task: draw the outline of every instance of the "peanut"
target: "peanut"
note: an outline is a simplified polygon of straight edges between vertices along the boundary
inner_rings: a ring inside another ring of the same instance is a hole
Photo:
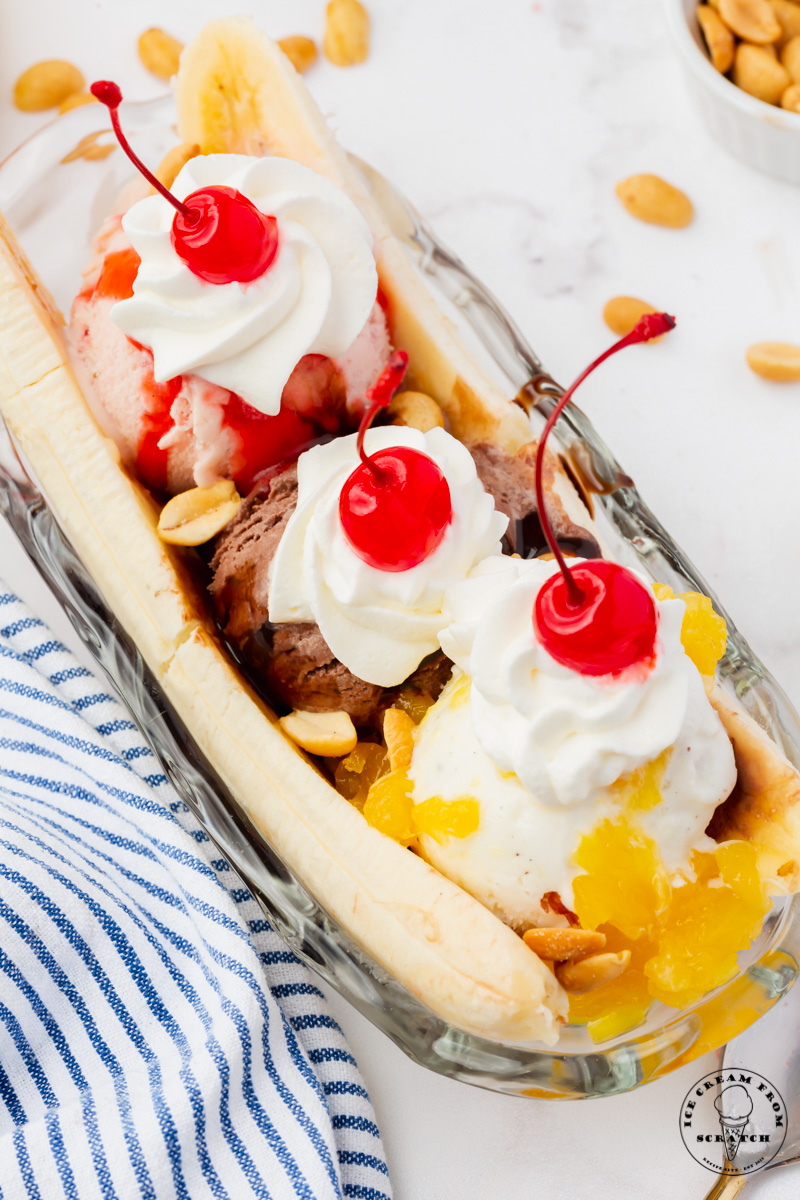
[[[572,927],[568,928],[534,928],[524,932],[523,939],[527,946],[537,954],[540,958],[555,962],[574,961],[593,955],[604,948],[606,941],[605,935],[594,931]]]
[[[783,47],[780,54],[780,58],[781,62],[788,72],[794,84],[800,84],[800,34],[788,40]]]
[[[359,0],[330,0],[326,9],[326,25],[323,44],[325,54],[334,65],[345,67],[362,63],[367,57],[369,46],[369,16]]]
[[[781,98],[781,107],[790,112],[800,113],[800,85],[796,84],[792,84],[786,89]]]
[[[752,345],[747,349],[747,362],[751,369],[762,378],[777,382],[791,382],[800,380],[800,346],[778,342],[765,342]]]
[[[318,55],[317,47],[314,41],[309,37],[294,35],[279,40],[278,44],[288,58],[298,73],[304,73],[315,61]]]
[[[731,67],[733,63],[735,43],[733,35],[730,30],[721,19],[717,12],[707,4],[701,4],[696,11],[697,20],[704,38],[712,65],[721,73],[726,73]]]
[[[643,301],[633,297],[625,296],[618,296],[609,300],[606,304],[603,311],[603,319],[612,332],[621,337],[629,333],[638,323],[643,315],[659,311]],[[651,340],[661,341],[660,337]]]
[[[747,93],[767,103],[775,105],[779,104],[783,94],[791,83],[791,79],[785,67],[768,53],[763,47],[743,42],[736,47],[733,75],[733,82]]]
[[[687,195],[655,174],[640,174],[628,178],[617,185],[616,193],[629,214],[642,221],[671,228],[682,228],[689,224],[693,217],[693,206]]]
[[[14,105],[23,112],[38,112],[57,107],[69,97],[85,88],[85,79],[79,69],[69,62],[62,60],[45,60],[31,66],[16,80],[13,93]]]
[[[390,708],[384,713],[383,730],[384,739],[386,743],[391,771],[406,772],[410,766],[414,748],[414,732],[416,727],[411,717],[404,710],[397,708]]]
[[[76,92],[66,98],[59,106],[59,113],[63,114],[75,108],[83,106],[87,104],[96,102],[96,98],[91,93],[81,92]]]
[[[558,980],[567,991],[577,994],[585,993],[611,981],[621,975],[630,962],[631,953],[628,949],[617,953],[600,953],[582,959],[577,962],[556,963],[555,973]]]
[[[343,711],[317,713],[294,710],[290,715],[279,718],[279,723],[284,732],[298,745],[310,753],[324,757],[336,757],[351,754],[357,743],[357,734],[350,715]]]
[[[159,78],[166,81],[173,77],[178,71],[180,58],[183,48],[183,44],[160,28],[154,27],[145,31],[139,38],[137,44],[139,58],[144,67]]]
[[[781,36],[781,26],[768,0],[720,0],[719,14],[723,22],[738,36],[748,42],[761,45],[777,41]]]
[[[423,432],[427,432],[436,427],[445,427],[443,412],[432,398],[420,392],[407,391],[399,393],[393,397],[388,409],[391,423],[414,428]]]
[[[779,44],[784,44],[793,37],[800,35],[800,5],[790,0],[770,0],[773,12],[781,28],[781,36]]]
[[[158,523],[158,535],[164,541],[174,545],[197,546],[208,541],[223,529],[236,514],[242,501],[231,481],[222,481],[210,487],[190,489],[171,498],[161,511]]]
[[[159,164],[154,173],[161,183],[168,189],[172,187],[175,179],[185,165],[192,159],[201,153],[201,148],[198,144],[182,143],[169,150]]]

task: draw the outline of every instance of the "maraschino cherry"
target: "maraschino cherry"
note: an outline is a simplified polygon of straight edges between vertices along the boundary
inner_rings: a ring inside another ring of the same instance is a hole
[[[606,560],[594,560],[569,568],[554,536],[546,510],[543,482],[544,449],[547,439],[558,418],[583,380],[606,359],[626,346],[651,340],[674,328],[675,319],[665,313],[647,314],[629,334],[621,339],[590,364],[563,395],[548,418],[538,446],[535,477],[538,514],[543,530],[561,573],[553,576],[540,589],[534,605],[533,622],[538,640],[556,661],[584,675],[597,676],[616,676],[634,665],[651,663],[655,652],[657,626],[654,596],[627,568]]]
[[[193,191],[184,202],[179,202],[134,153],[121,130],[118,112],[122,97],[119,87],[111,81],[97,81],[91,85],[91,93],[109,109],[113,129],[124,152],[147,180],[177,211],[172,225],[171,238],[175,251],[190,271],[204,281],[214,284],[235,282],[248,283],[264,274],[275,258],[278,248],[278,230],[276,217],[262,213],[243,193],[226,186],[210,186]]]
[[[340,495],[339,515],[346,538],[357,555],[370,566],[389,572],[405,571],[425,560],[440,544],[452,519],[452,506],[449,486],[440,468],[428,455],[407,446],[390,447],[367,457],[364,448],[364,436],[378,411],[387,406],[402,382],[409,358],[404,351],[396,351],[374,385],[365,393],[368,404],[360,425],[357,446],[362,461],[345,482]]]

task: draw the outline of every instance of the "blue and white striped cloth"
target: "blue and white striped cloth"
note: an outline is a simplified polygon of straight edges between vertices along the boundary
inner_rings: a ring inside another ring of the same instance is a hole
[[[392,1192],[371,1102],[345,1039],[306,969],[285,949],[246,887],[222,859],[170,785],[122,707],[16,598],[0,585],[0,1198],[149,1198],[153,1200],[262,1197],[277,1200],[387,1199]]]

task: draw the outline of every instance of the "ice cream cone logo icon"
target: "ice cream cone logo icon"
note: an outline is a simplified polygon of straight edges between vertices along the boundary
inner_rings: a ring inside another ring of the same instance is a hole
[[[733,1163],[738,1152],[743,1135],[753,1111],[753,1101],[746,1087],[740,1084],[732,1084],[722,1089],[714,1104],[719,1116],[719,1120],[725,1142],[726,1156],[729,1162]]]

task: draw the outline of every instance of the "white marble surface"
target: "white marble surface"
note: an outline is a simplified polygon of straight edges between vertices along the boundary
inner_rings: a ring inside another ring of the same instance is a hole
[[[794,699],[800,704],[800,658],[797,452],[800,445],[800,385],[770,386],[748,372],[743,355],[750,341],[799,339],[800,244],[796,234],[800,190],[754,174],[709,141],[690,106],[656,0],[503,0],[371,0],[373,39],[369,63],[346,72],[320,62],[307,80],[346,145],[393,179],[511,310],[555,376],[567,381],[610,339],[600,316],[606,298],[633,293],[677,314],[680,327],[663,344],[628,351],[583,388],[583,404],[664,523],[700,567],[745,633]],[[440,1079],[420,1069],[336,997],[334,1007],[352,1040],[376,1103],[399,1200],[561,1200],[637,1195],[645,1200],[703,1197],[713,1178],[690,1159],[678,1139],[679,1102],[708,1059],[629,1096],[570,1105],[498,1097]],[[3,9],[0,42],[0,157],[39,126],[43,118],[15,113],[8,99],[12,82],[24,67],[42,57],[68,56],[91,77],[117,77],[130,99],[155,95],[160,87],[136,63],[135,36],[157,23],[187,40],[206,17],[249,9],[271,34],[322,33],[322,0],[29,0]],[[684,232],[636,224],[613,195],[616,181],[638,171],[656,171],[690,192],[697,220]],[[0,525],[0,571],[42,616],[71,639],[66,620],[5,529]],[[762,1175],[747,1186],[752,1200],[781,1200],[798,1194],[800,1167]]]

